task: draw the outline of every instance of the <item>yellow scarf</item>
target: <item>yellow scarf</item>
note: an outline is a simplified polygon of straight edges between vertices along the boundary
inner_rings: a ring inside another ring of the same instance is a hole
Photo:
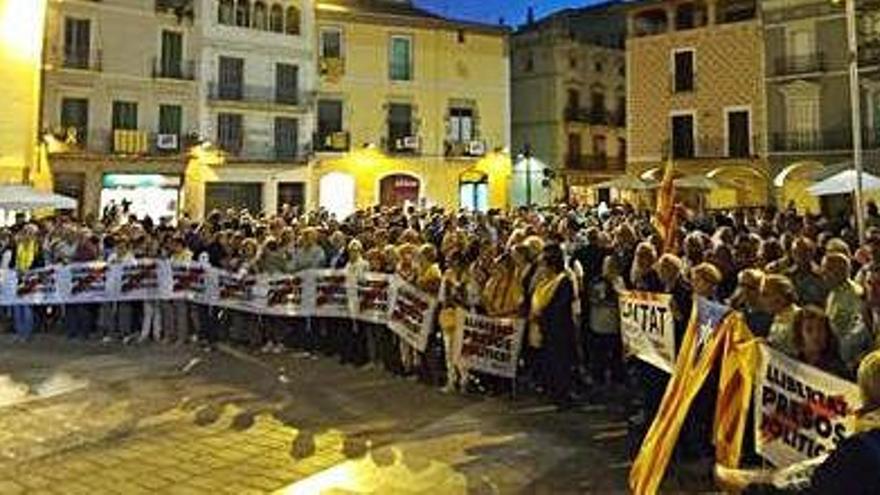
[[[16,245],[16,269],[21,270],[29,270],[32,266],[36,257],[37,249],[37,244],[36,240],[27,240]]]
[[[566,278],[567,272],[563,272],[554,276],[547,276],[538,281],[531,299],[531,305],[530,322],[528,336],[529,344],[533,347],[538,348],[542,346],[544,329],[540,327],[538,321],[542,313],[550,304],[560,283]]]
[[[501,316],[511,314],[516,312],[523,298],[521,285],[518,283],[519,278],[515,272],[509,271],[500,274],[491,276],[487,283],[483,293],[490,316]]]

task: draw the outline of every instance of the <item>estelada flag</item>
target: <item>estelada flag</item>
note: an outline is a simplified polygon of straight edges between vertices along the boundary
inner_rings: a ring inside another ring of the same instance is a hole
[[[717,463],[725,467],[732,468],[738,467],[741,455],[742,441],[746,426],[758,355],[758,344],[741,313],[737,312],[729,316],[730,323],[727,332],[722,336],[723,340],[721,353],[722,362],[718,388],[713,436]]]
[[[629,481],[630,489],[637,495],[655,494],[662,480],[670,458],[691,405],[710,372],[716,359],[721,355],[727,334],[736,322],[736,318],[730,318],[730,308],[701,297],[695,297],[688,327],[684,336],[671,378],[668,384],[659,409],[644,440],[630,472]]]
[[[669,252],[674,251],[676,239],[675,232],[676,227],[675,194],[673,162],[671,156],[666,164],[663,177],[658,190],[654,223],[660,234],[664,242],[664,252]]]

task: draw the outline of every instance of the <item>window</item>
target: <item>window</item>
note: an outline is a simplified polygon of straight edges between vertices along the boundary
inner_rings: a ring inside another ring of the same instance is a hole
[[[618,161],[618,165],[621,167],[625,167],[627,160],[627,144],[626,139],[622,138],[618,138],[618,153],[617,157]]]
[[[412,78],[412,39],[407,36],[392,36],[390,42],[390,63],[389,65],[390,79],[394,81],[410,81]]]
[[[60,121],[66,137],[75,137],[76,142],[84,145],[87,141],[87,137],[89,114],[89,109],[88,100],[83,98],[62,98],[61,116]],[[75,134],[71,135],[71,129]]]
[[[608,119],[608,114],[605,99],[605,93],[599,90],[593,90],[591,93],[591,97],[590,120],[592,124],[606,124]]]
[[[289,6],[286,11],[285,26],[285,32],[290,35],[299,35],[300,33],[301,17],[299,9],[293,6]]]
[[[695,157],[695,136],[694,115],[674,115],[672,118],[672,154],[673,158],[691,158]]]
[[[819,139],[819,98],[791,97],[786,99],[786,122],[789,135],[787,142],[788,149],[808,149],[817,144]]]
[[[393,103],[389,105],[388,116],[388,121],[389,143],[394,147],[399,140],[413,135],[412,122],[412,104]]]
[[[607,139],[605,135],[593,135],[593,155],[595,159],[595,164],[598,166],[604,167],[607,160]]]
[[[567,89],[567,101],[566,108],[570,110],[575,110],[580,108],[580,94],[579,90],[575,89]]]
[[[182,33],[174,31],[164,30],[162,32],[161,51],[161,71],[160,76],[170,78],[182,78],[182,63],[183,37]]]
[[[569,68],[572,69],[576,69],[577,67],[577,59],[575,55],[570,55],[569,58]]]
[[[267,8],[265,3],[261,1],[257,1],[254,5],[253,18],[253,28],[260,30],[268,30],[268,15]]]
[[[695,86],[694,81],[694,56],[695,54],[693,50],[678,50],[674,52],[674,90],[676,93],[683,92],[689,92],[693,91]]]
[[[342,35],[341,30],[334,28],[323,28],[321,31],[321,38],[320,53],[321,57],[326,58],[337,59],[342,58]]]
[[[89,68],[90,52],[90,21],[86,19],[65,18],[64,47],[64,67],[85,69]]]
[[[219,57],[219,82],[218,95],[220,99],[227,100],[239,100],[243,99],[243,76],[244,60],[240,58],[228,57]]]
[[[240,153],[243,147],[243,134],[242,130],[243,124],[243,119],[241,114],[220,113],[218,114],[217,131],[217,142],[222,150],[235,154]]]
[[[343,106],[342,101],[336,100],[319,100],[318,105],[318,121],[317,125],[319,140],[319,145],[323,145],[332,134],[343,131]]]
[[[567,153],[566,162],[569,168],[578,168],[581,166],[582,146],[581,136],[577,133],[570,133],[567,137]]]
[[[136,102],[118,101],[114,101],[112,109],[112,130],[137,130],[138,126],[138,110]]]
[[[239,27],[250,27],[250,0],[237,0],[235,14],[235,25]]]
[[[224,25],[235,25],[235,8],[233,0],[220,0],[218,10],[218,23]]]
[[[276,158],[281,159],[295,159],[297,155],[298,141],[298,119],[278,117],[275,120],[275,148]]]
[[[283,32],[283,23],[284,21],[283,16],[284,16],[282,7],[277,4],[273,4],[270,11],[269,26],[270,30],[274,32],[281,33]]]
[[[450,142],[463,143],[468,143],[474,139],[474,112],[472,108],[451,108],[449,120],[449,134],[447,137]]]
[[[751,156],[751,142],[750,115],[748,110],[733,110],[727,112],[727,156],[735,158],[745,158]]]
[[[276,102],[284,104],[295,105],[298,103],[298,69],[297,65],[283,64],[276,64]]]
[[[182,127],[182,107],[179,105],[160,105],[159,110],[159,119],[158,134],[167,134],[180,135]]]

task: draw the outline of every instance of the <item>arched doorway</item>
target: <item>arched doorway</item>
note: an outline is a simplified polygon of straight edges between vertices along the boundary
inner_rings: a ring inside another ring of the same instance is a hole
[[[747,166],[725,166],[714,169],[706,174],[707,178],[716,179],[723,187],[711,191],[707,198],[710,208],[752,207],[767,206],[768,202],[769,177],[761,170]]]
[[[819,162],[805,161],[791,164],[786,167],[774,178],[773,183],[778,191],[779,206],[783,209],[793,205],[799,212],[807,212],[818,213],[821,209],[819,198],[811,195],[806,189],[814,183],[814,175],[822,170],[824,166]]]
[[[467,171],[462,173],[459,179],[459,204],[460,208],[471,211],[477,211],[484,212],[488,211],[488,199],[489,194],[488,187],[488,176],[484,173],[476,171]]]
[[[399,173],[389,175],[381,179],[380,184],[380,204],[383,206],[402,206],[408,202],[417,203],[420,197],[421,181],[416,177],[408,174]]]
[[[355,181],[352,175],[339,172],[332,172],[321,177],[319,185],[319,206],[341,219],[351,215],[355,210]]]

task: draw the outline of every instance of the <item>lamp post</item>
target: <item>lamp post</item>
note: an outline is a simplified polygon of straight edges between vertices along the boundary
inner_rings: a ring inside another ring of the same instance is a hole
[[[860,244],[865,241],[865,226],[862,181],[863,175],[861,105],[858,66],[858,33],[856,27],[856,7],[855,0],[843,0],[845,4],[846,18],[846,26],[848,41],[849,87],[850,91],[852,134],[853,158],[856,180],[854,194],[856,225]],[[836,4],[842,0],[834,0]]]

